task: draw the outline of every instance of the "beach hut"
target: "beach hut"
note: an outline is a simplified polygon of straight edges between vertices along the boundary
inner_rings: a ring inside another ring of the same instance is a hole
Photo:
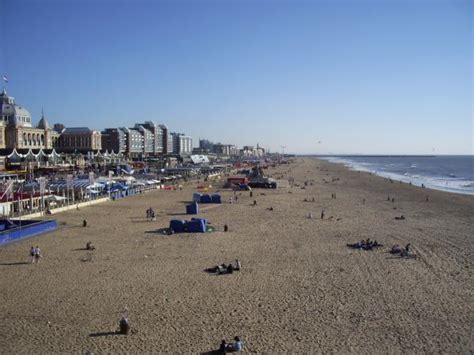
[[[172,232],[180,233],[185,231],[185,229],[186,221],[180,220],[171,220],[170,223],[170,229],[174,231]]]
[[[192,220],[187,222],[186,225],[186,230],[191,233],[206,233],[207,221],[206,219],[197,218],[193,218]]]
[[[211,196],[207,194],[203,194],[200,199],[200,202],[203,203],[212,203],[212,201]]]
[[[189,214],[198,214],[199,209],[198,204],[199,203],[194,202],[186,206],[186,213]]]
[[[212,196],[211,194],[211,199],[212,203],[220,204],[221,202],[221,195],[219,194],[213,194]]]
[[[203,221],[207,227],[208,221],[208,220],[204,218],[191,218],[191,221],[197,220],[199,221]]]

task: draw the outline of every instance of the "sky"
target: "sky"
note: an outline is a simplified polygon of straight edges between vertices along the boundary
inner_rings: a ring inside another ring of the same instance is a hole
[[[193,144],[197,147],[199,138],[240,146],[258,144],[276,152],[308,154],[474,154],[473,93],[473,2],[469,0],[326,1],[216,0],[134,1],[92,0],[0,0],[0,73],[8,77],[7,92],[32,113],[34,123],[38,122],[43,108],[50,124],[60,122],[68,126],[86,126],[97,129],[127,126],[148,120],[166,124],[172,131],[185,133],[193,137]]]

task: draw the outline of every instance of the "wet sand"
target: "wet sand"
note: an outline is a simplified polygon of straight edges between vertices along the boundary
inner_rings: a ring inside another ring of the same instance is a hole
[[[468,353],[474,351],[473,330],[473,251],[474,197],[430,190],[398,183],[365,173],[350,171],[341,166],[313,159],[298,159],[296,163],[269,169],[270,174],[294,178],[297,185],[307,181],[313,185],[272,190],[255,189],[251,198],[248,192],[240,193],[237,203],[227,204],[232,192],[221,189],[224,205],[201,205],[201,216],[209,219],[217,231],[212,233],[165,236],[155,232],[160,228],[167,227],[170,219],[191,217],[182,215],[195,187],[186,185],[182,191],[158,191],[55,215],[61,227],[56,231],[0,248],[0,353],[80,353],[88,349],[95,353],[203,353],[216,349],[222,339],[230,340],[237,334],[243,339],[245,352],[259,353],[306,353],[327,352],[382,353],[423,352]],[[239,258],[244,269],[231,275],[208,275],[203,269]],[[411,242],[418,259],[399,259],[386,252],[389,246]],[[345,245],[366,238],[376,239],[387,247],[372,251],[351,250]],[[114,335],[124,306],[129,309],[132,334],[128,336]],[[38,265],[27,264],[30,245],[39,245],[45,255]],[[157,222],[146,222],[145,210],[152,205],[157,213]],[[91,240],[97,249],[91,252],[82,249]],[[229,232],[223,233],[223,224],[229,224]],[[88,227],[82,228],[82,219],[88,220]],[[387,201],[387,194],[395,198],[395,202]],[[325,211],[325,220],[319,218],[321,210]],[[403,213],[405,220],[394,220]],[[311,211],[315,219],[306,218]]]

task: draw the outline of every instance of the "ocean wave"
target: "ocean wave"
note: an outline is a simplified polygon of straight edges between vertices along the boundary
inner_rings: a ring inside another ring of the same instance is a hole
[[[428,188],[445,191],[465,194],[474,195],[474,180],[470,178],[457,176],[454,172],[449,173],[445,171],[444,174],[438,171],[436,175],[430,175],[426,174],[426,166],[419,164],[401,164],[389,163],[383,164],[379,162],[355,161],[348,158],[334,157],[321,158],[334,163],[342,164],[352,170],[368,172],[390,179],[406,183],[410,183],[416,186],[424,186]],[[404,165],[407,168],[411,168],[415,170],[405,171],[399,169]],[[424,166],[425,170],[422,169]]]

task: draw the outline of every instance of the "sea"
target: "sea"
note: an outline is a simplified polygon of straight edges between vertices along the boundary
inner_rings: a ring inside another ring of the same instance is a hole
[[[343,164],[353,170],[370,172],[390,179],[404,182],[419,186],[424,185],[428,188],[464,194],[474,195],[474,156],[471,155],[467,156],[335,156],[317,157],[331,162]]]

